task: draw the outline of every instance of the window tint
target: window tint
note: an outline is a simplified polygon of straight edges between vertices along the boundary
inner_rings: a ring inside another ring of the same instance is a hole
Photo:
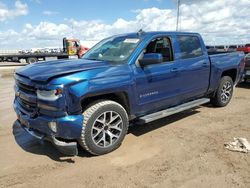
[[[171,46],[169,38],[165,37],[160,37],[152,40],[148,45],[145,50],[145,53],[143,54],[152,53],[161,53],[163,57],[163,62],[171,61],[173,60]]]
[[[198,37],[194,36],[177,36],[177,40],[178,40],[180,46],[181,56],[182,59],[193,58],[197,57],[202,56],[203,53],[202,52],[200,41]]]

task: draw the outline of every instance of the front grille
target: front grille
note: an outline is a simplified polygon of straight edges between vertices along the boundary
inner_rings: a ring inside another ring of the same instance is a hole
[[[34,87],[23,83],[17,80],[16,79],[16,84],[19,89],[20,90],[26,93],[33,94],[35,94],[35,90],[36,91]]]
[[[18,102],[25,111],[32,113],[36,110],[37,107],[35,103],[31,103],[22,99],[23,98],[18,97],[17,100]]]
[[[34,117],[37,113],[38,109],[37,106],[37,102],[35,102],[31,100],[29,100],[29,97],[28,97],[24,99],[24,97],[20,97],[18,94],[16,97],[16,99],[21,108],[20,110],[25,114],[31,116],[29,117]],[[36,98],[36,89],[31,85],[29,85],[16,79],[16,83],[17,91],[19,91],[23,95],[32,96],[32,98]]]

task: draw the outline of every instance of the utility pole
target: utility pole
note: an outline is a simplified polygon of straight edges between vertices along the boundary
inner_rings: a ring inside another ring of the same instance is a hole
[[[178,31],[179,19],[179,13],[180,9],[179,11],[180,4],[180,0],[177,0],[177,14],[176,27],[176,31]]]
[[[72,22],[71,29],[71,38],[74,38],[74,27]]]

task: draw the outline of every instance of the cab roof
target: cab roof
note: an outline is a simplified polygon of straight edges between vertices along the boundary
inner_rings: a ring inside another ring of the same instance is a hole
[[[188,32],[166,31],[151,31],[147,32],[143,31],[138,31],[140,32],[136,32],[123,34],[116,35],[116,36],[133,37],[131,38],[141,37],[143,38],[148,37],[152,37],[156,35],[199,35],[199,33],[192,32]]]

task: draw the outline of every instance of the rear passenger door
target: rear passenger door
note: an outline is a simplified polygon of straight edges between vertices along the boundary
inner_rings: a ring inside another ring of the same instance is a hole
[[[202,96],[206,93],[209,85],[210,66],[210,62],[207,54],[202,48],[201,38],[197,35],[176,35],[176,39],[179,45],[178,60],[179,58],[179,78],[181,83],[181,87],[180,87],[182,95],[181,94],[182,101]]]

